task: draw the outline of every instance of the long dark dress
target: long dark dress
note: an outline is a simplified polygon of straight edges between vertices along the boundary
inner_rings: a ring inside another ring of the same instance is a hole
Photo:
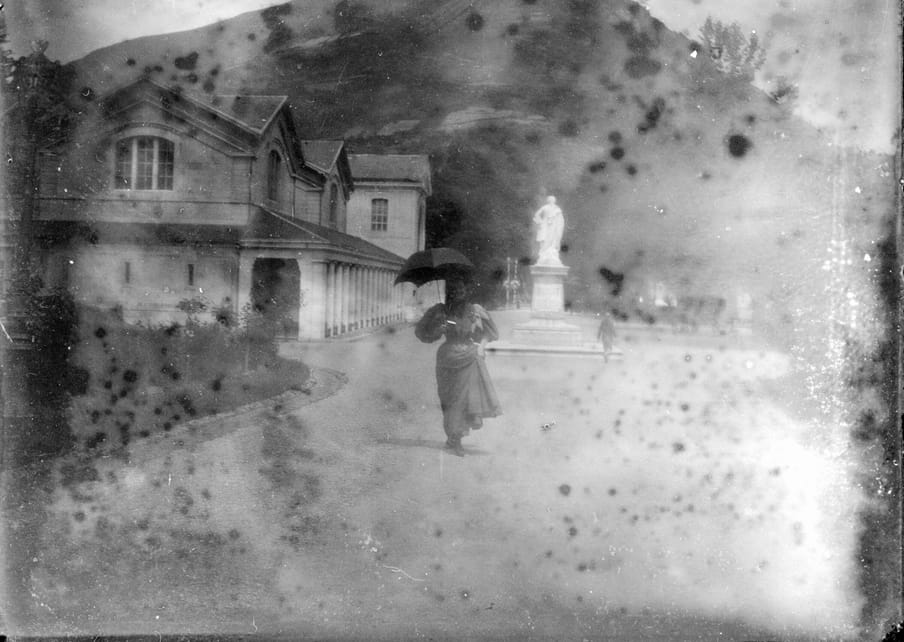
[[[467,435],[471,428],[480,428],[483,418],[494,417],[501,414],[500,404],[485,364],[484,358],[478,355],[478,344],[482,340],[492,341],[498,339],[498,330],[486,310],[478,304],[468,304],[458,307],[458,312],[450,311],[445,304],[436,304],[426,312],[415,328],[416,337],[423,342],[430,343],[436,341],[444,335],[446,339],[437,352],[436,370],[437,388],[443,414],[443,424],[446,435],[453,441]]]

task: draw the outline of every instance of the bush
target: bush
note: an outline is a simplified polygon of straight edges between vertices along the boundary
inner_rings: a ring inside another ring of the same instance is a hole
[[[278,358],[273,323],[260,315],[246,310],[241,326],[199,322],[197,315],[207,310],[206,303],[187,299],[178,306],[188,315],[185,324],[146,328],[125,324],[113,312],[87,308],[80,310],[81,324],[73,358],[87,375],[82,382],[83,395],[72,399],[68,414],[75,435],[87,449],[114,449],[128,445],[132,439],[171,430],[179,423],[198,417],[217,413],[298,387],[307,379],[308,369],[302,364]]]

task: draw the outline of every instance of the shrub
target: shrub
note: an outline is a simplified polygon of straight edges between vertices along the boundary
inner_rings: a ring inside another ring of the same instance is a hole
[[[301,364],[278,358],[273,321],[246,308],[241,325],[199,321],[198,316],[210,307],[205,301],[191,299],[180,302],[179,307],[187,316],[186,323],[146,328],[123,323],[113,312],[89,308],[80,309],[79,335],[74,343],[74,359],[85,374],[82,383],[84,395],[72,399],[67,412],[75,435],[87,450],[116,449],[128,445],[132,439],[170,430],[179,423],[193,418],[217,413],[300,386],[307,377],[307,369]]]

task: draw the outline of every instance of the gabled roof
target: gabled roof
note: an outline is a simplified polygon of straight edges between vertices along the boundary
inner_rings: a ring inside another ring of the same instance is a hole
[[[242,244],[247,246],[263,242],[280,243],[291,246],[299,243],[333,247],[349,251],[358,256],[401,264],[405,259],[363,239],[327,227],[301,220],[288,218],[261,207],[257,207],[242,237]]]
[[[212,96],[208,103],[215,111],[241,124],[256,133],[261,134],[276,117],[281,108],[287,104],[288,96],[238,95],[217,94]]]
[[[428,155],[376,154],[348,154],[353,178],[359,181],[390,182],[408,182],[420,184],[429,195],[431,191],[430,164]]]
[[[303,166],[303,162],[294,120],[286,96],[238,95],[208,95],[166,86],[144,76],[127,85],[118,88],[101,98],[98,102],[102,109],[110,113],[127,109],[137,101],[148,102],[179,117],[193,122],[227,141],[247,153],[255,152],[264,135],[283,113],[293,158],[299,168]]]
[[[333,169],[342,151],[344,145],[344,141],[326,140],[302,140],[301,143],[303,154],[308,164],[323,172],[328,173]]]
[[[329,176],[335,170],[341,178],[346,199],[354,188],[352,175],[348,157],[345,148],[345,142],[341,140],[301,140],[301,146],[305,164],[324,176]]]

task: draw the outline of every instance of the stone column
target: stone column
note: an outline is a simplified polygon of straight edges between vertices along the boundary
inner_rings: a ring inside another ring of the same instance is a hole
[[[335,337],[338,333],[339,317],[339,280],[340,272],[338,263],[334,261],[331,264],[332,284],[331,297],[332,303],[331,330],[330,335]]]
[[[239,262],[237,288],[235,295],[237,317],[240,317],[246,307],[251,301],[252,278],[254,261],[256,257],[254,254],[247,252],[240,252]]]
[[[381,274],[379,297],[379,308],[380,322],[381,326],[387,322],[386,315],[387,284],[389,275],[384,269]]]
[[[317,339],[324,338],[325,334],[328,296],[327,271],[327,262],[317,261],[307,266],[308,275],[302,274],[301,283],[307,286],[307,296],[303,297],[299,310],[299,338],[306,337]]]
[[[335,275],[333,262],[326,262],[325,287],[324,293],[325,303],[324,338],[329,338],[332,334],[333,299],[334,279]]]
[[[350,293],[351,297],[350,304],[350,330],[357,330],[360,326],[360,268],[357,264],[350,267],[351,273],[351,284]]]
[[[376,291],[377,273],[376,268],[370,268],[369,273],[369,315],[371,328],[377,325],[376,310]]]
[[[371,315],[370,311],[371,297],[371,281],[372,271],[370,267],[363,267],[364,289],[363,299],[364,305],[363,326],[368,329],[371,325]]]
[[[354,327],[354,264],[348,264],[347,267],[347,323],[346,327],[348,332],[352,331]]]
[[[340,334],[345,334],[348,330],[348,265],[343,262],[340,266],[340,291],[339,295],[340,313]]]

